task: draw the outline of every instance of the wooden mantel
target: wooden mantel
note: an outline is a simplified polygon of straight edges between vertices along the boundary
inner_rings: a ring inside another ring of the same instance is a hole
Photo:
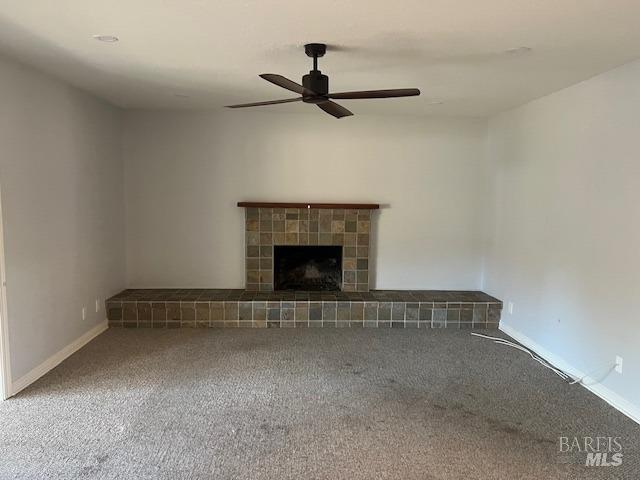
[[[299,208],[322,209],[357,209],[370,210],[379,209],[379,204],[342,203],[290,203],[268,202],[238,202],[237,207],[254,208]]]

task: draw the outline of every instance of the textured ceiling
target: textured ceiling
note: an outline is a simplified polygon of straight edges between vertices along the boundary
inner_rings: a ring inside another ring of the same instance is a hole
[[[301,45],[308,42],[325,42],[331,47],[319,64],[322,71],[330,76],[331,91],[417,87],[424,93],[419,98],[341,101],[356,113],[485,116],[526,102],[631,60],[640,57],[639,0],[430,0],[368,0],[309,2],[286,0],[117,0],[97,2],[93,0],[0,0],[0,50],[64,79],[124,108],[220,108],[227,104],[290,97],[287,92],[256,77],[260,73],[279,73],[298,81],[310,68],[310,59],[305,56]],[[298,104],[259,108],[275,112],[307,111],[314,106]],[[100,43],[91,37],[97,34],[113,34],[121,39],[115,44]],[[532,47],[531,53],[509,54],[504,51],[522,46]]]

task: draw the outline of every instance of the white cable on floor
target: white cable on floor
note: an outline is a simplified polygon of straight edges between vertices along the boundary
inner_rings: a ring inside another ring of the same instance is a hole
[[[533,359],[545,367],[551,370],[555,373],[562,378],[567,381],[571,379],[566,373],[550,364],[543,359],[533,354],[525,348],[518,345],[507,342],[497,342],[497,341],[493,343],[500,344],[510,346],[517,349],[529,354]]]
[[[529,354],[532,358],[545,367],[550,369],[559,376],[564,379],[568,381],[572,378],[561,370],[554,367],[543,359],[534,355],[534,354],[525,348],[519,345],[508,342],[504,342],[496,341],[493,343],[500,344],[510,346],[517,349]]]
[[[585,378],[590,377],[591,379],[591,374],[586,374],[579,378],[577,378],[569,384],[574,384],[579,383],[585,386],[593,385],[601,382],[615,369],[616,365],[615,362],[614,364],[610,366],[603,376],[598,380],[592,383],[584,383]]]
[[[484,336],[479,334],[474,335],[479,336],[486,338],[490,338],[494,340],[494,343],[510,346],[517,349],[522,351],[530,355],[532,359],[533,359],[545,367],[550,369],[559,376],[564,379],[568,381],[571,377],[570,377],[562,371],[556,368],[540,357],[539,357],[527,348],[504,339],[493,337]]]
[[[579,383],[586,386],[591,385],[584,383],[584,380],[591,375],[590,374],[586,374],[579,378],[574,377],[555,367],[542,358],[534,354],[535,353],[523,346],[515,343],[503,338],[490,336],[472,332],[471,335],[493,340],[497,344],[507,345],[529,354],[531,357],[542,365],[551,370],[566,381],[571,385]],[[595,383],[599,383],[611,373],[615,369],[616,364],[611,365],[601,379],[596,381]]]
[[[522,351],[530,355],[532,359],[533,359],[545,367],[551,370],[564,380],[568,381],[569,379],[574,380],[574,379],[564,372],[562,370],[558,369],[547,362],[543,359],[537,356],[531,351],[527,348],[509,341],[503,338],[490,336],[472,332],[471,335],[484,338],[493,340],[495,343],[510,346],[517,349]]]

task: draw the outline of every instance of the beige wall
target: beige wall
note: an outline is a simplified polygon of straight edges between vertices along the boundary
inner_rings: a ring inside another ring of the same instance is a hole
[[[320,114],[273,114],[245,111],[222,111],[218,113],[190,113],[150,111],[126,113],[124,149],[127,217],[127,279],[130,287],[244,287],[244,211],[235,205],[240,200],[382,203],[372,234],[372,287],[377,288],[398,288],[477,289],[480,285],[481,255],[480,233],[486,197],[483,158],[485,121],[361,116],[339,120]]]
[[[120,112],[107,104],[42,74],[0,57],[0,146],[0,181],[6,265],[7,299],[12,378],[14,382],[106,318],[104,308],[95,313],[95,299],[103,300],[124,285],[124,250]],[[82,306],[87,308],[86,321],[81,319]]]
[[[572,367],[592,376],[609,391],[608,396],[619,396],[618,406],[627,404],[640,420],[640,328],[636,311],[640,289],[640,164],[638,158],[638,138],[640,131],[640,62],[633,62],[491,119],[489,131],[489,153],[497,180],[495,204],[491,218],[495,219],[493,243],[489,253],[485,275],[485,291],[514,304],[513,315],[503,312],[502,325],[521,333]],[[624,358],[623,374],[611,373],[602,380],[614,363],[617,354]]]

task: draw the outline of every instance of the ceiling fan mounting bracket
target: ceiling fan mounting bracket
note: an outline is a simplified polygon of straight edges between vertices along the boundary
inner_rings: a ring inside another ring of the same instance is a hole
[[[307,56],[312,57],[318,58],[324,56],[326,52],[326,44],[318,43],[310,43],[305,45],[305,52]]]

